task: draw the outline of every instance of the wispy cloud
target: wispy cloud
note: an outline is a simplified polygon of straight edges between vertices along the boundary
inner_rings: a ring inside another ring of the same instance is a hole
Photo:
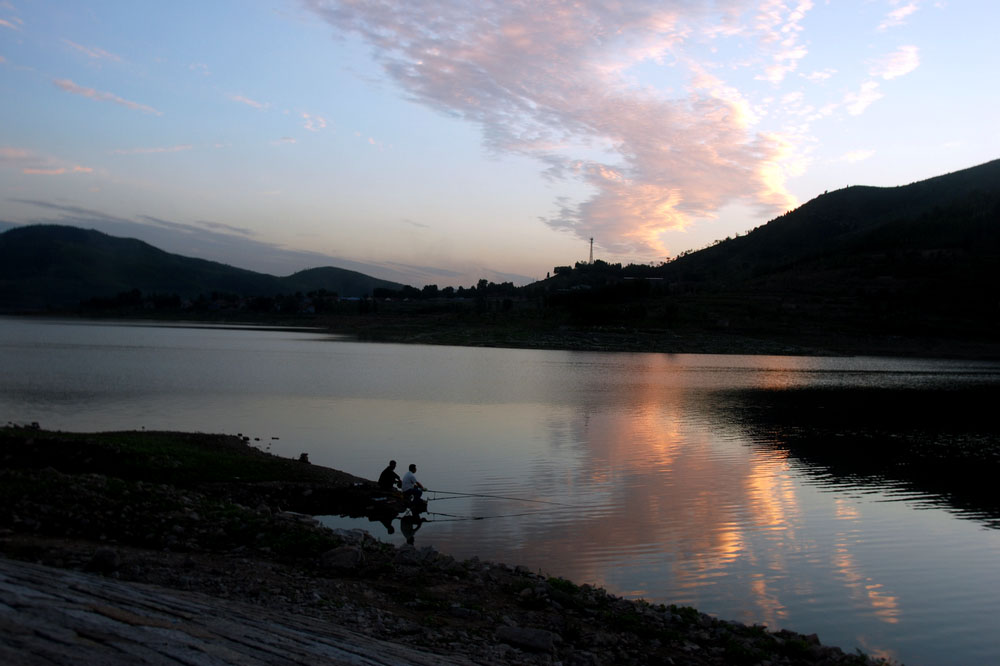
[[[24,24],[23,20],[14,16],[9,16],[6,18],[0,18],[0,27],[1,27],[13,30],[21,30]],[[11,12],[15,11],[13,6],[8,3],[0,3],[0,8],[6,12]]]
[[[713,215],[721,206],[746,200],[769,212],[780,213],[796,203],[785,187],[786,162],[793,152],[788,136],[753,129],[760,118],[750,101],[710,69],[699,66],[693,53],[709,41],[735,35],[762,45],[755,56],[766,79],[779,83],[807,54],[800,38],[802,20],[813,2],[765,2],[763,8],[737,0],[716,11],[715,4],[633,0],[627,3],[584,1],[569,7],[555,0],[518,3],[496,0],[439,3],[422,0],[387,0],[376,4],[303,0],[306,6],[340,32],[358,34],[371,45],[385,72],[416,102],[480,126],[489,150],[528,156],[540,161],[549,177],[577,179],[593,187],[594,195],[584,202],[559,201],[559,212],[545,221],[583,237],[595,236],[608,251],[656,256],[664,254],[663,233]],[[668,92],[637,86],[629,71],[639,66],[662,66],[669,61],[672,76],[686,75],[686,83]]]
[[[856,150],[848,152],[841,156],[841,160],[848,163],[855,163],[864,161],[874,156],[875,151],[870,149],[863,149],[861,150]]]
[[[815,71],[805,75],[805,78],[810,81],[817,82],[824,81],[829,79],[836,75],[837,71],[831,68],[827,68],[827,69]]]
[[[252,230],[244,227],[239,227],[223,223],[204,221],[198,221],[198,226],[209,229],[216,230],[248,237],[252,237],[257,234]]]
[[[65,167],[37,168],[26,168],[22,169],[22,173],[29,175],[63,175],[71,173],[89,173],[93,172],[93,168],[76,165],[77,166]]]
[[[183,145],[179,145],[163,147],[151,147],[123,149],[114,149],[111,154],[122,155],[147,154],[164,153],[176,153],[191,150],[194,146],[187,144]]]
[[[890,28],[903,24],[907,18],[918,10],[918,3],[913,1],[907,2],[900,0],[891,0],[891,4],[896,8],[889,12],[883,21],[878,27],[878,31],[884,31]]]
[[[759,78],[774,83],[780,83],[788,74],[796,69],[799,62],[808,55],[808,51],[804,45],[799,42],[799,34],[802,30],[801,22],[813,5],[812,0],[800,0],[790,12],[782,2],[763,2],[756,22],[765,40],[778,43],[779,47],[772,57],[772,64],[766,67],[763,74]]]
[[[74,49],[92,59],[99,60],[108,60],[120,62],[121,58],[117,55],[96,47],[87,47],[76,43],[67,39],[62,39],[63,42]]]
[[[236,94],[228,96],[232,100],[244,104],[257,109],[265,109],[270,105],[246,97],[241,95],[234,95]]]
[[[899,47],[896,51],[876,61],[870,70],[872,76],[880,77],[887,80],[908,74],[917,68],[920,63],[918,46],[908,45]]]
[[[297,143],[297,139],[293,137],[285,136],[278,139],[271,141],[272,145],[293,144]]]
[[[309,114],[309,113],[304,112],[300,115],[303,119],[303,126],[306,130],[315,132],[326,128],[327,124],[327,120],[322,116]]]
[[[195,224],[184,223],[167,220],[158,217],[147,215],[138,215],[137,219],[154,226],[160,227],[187,234],[195,234],[204,233],[205,229],[209,229],[213,231],[221,231],[227,234],[234,234],[249,238],[255,235],[253,231],[249,229],[216,222],[200,221]]]
[[[879,84],[874,81],[868,81],[862,84],[858,91],[847,94],[843,100],[849,114],[855,116],[860,115],[873,103],[883,96],[879,88]]]
[[[105,101],[120,105],[127,108],[157,115],[162,115],[162,113],[156,109],[147,105],[128,100],[111,93],[81,86],[68,79],[58,79],[53,81],[56,86],[69,93],[78,95],[99,101]]]
[[[58,158],[42,155],[27,149],[8,146],[0,146],[0,166],[19,170],[22,174],[31,175],[53,176],[71,174],[92,173],[94,168],[70,163]]]

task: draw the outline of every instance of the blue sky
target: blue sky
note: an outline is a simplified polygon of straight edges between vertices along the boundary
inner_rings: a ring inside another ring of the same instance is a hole
[[[167,250],[279,274],[330,263],[413,284],[470,285],[480,277],[520,282],[543,277],[553,267],[587,259],[591,236],[598,259],[653,264],[755,227],[827,190],[858,184],[893,187],[1000,158],[998,50],[993,46],[1000,8],[993,0],[781,0],[516,2],[483,0],[340,2],[323,0],[124,2],[0,0],[0,221],[17,224],[59,221],[141,238]]]

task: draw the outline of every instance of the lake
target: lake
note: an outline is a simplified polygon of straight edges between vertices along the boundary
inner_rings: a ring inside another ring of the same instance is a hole
[[[884,447],[949,445],[995,436],[987,413],[964,393],[1000,387],[1000,364],[970,361],[572,352],[357,343],[314,331],[5,318],[0,319],[0,420],[71,431],[147,429],[242,434],[260,448],[375,479],[390,458],[419,465],[418,478],[431,489],[428,521],[412,534],[415,546],[525,566],[632,598],[691,606],[722,618],[818,634],[823,642],[913,664],[999,663],[1000,638],[994,628],[1000,612],[1000,512],[954,485],[943,488],[902,468],[866,468],[870,455],[830,458],[838,449],[876,453]],[[836,397],[820,425],[796,405],[772,413],[770,406],[812,392]],[[332,527],[363,527],[385,541],[404,543],[401,526],[325,516]],[[890,404],[870,409],[868,396],[889,396]],[[891,431],[875,416],[883,412],[895,414]]]

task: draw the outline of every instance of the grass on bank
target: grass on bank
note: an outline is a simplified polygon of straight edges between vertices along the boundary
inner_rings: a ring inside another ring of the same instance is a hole
[[[346,486],[363,480],[339,471],[271,454],[251,446],[238,436],[192,433],[135,431],[95,433],[74,433],[47,431],[21,427],[8,427],[0,430],[0,457],[7,468],[54,468],[65,474],[98,473],[121,479],[190,487],[203,484],[239,481],[253,483],[276,482],[312,483]]]

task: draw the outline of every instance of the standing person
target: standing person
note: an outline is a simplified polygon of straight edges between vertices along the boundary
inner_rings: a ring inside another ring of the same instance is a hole
[[[417,467],[415,464],[410,464],[408,472],[405,473],[402,479],[402,492],[408,503],[412,503],[421,499],[422,493],[427,489],[416,479],[415,474]]]
[[[396,465],[397,464],[395,460],[390,460],[388,465],[382,472],[378,480],[378,485],[382,488],[388,490],[394,487],[401,487],[402,483],[400,478],[395,471]]]

